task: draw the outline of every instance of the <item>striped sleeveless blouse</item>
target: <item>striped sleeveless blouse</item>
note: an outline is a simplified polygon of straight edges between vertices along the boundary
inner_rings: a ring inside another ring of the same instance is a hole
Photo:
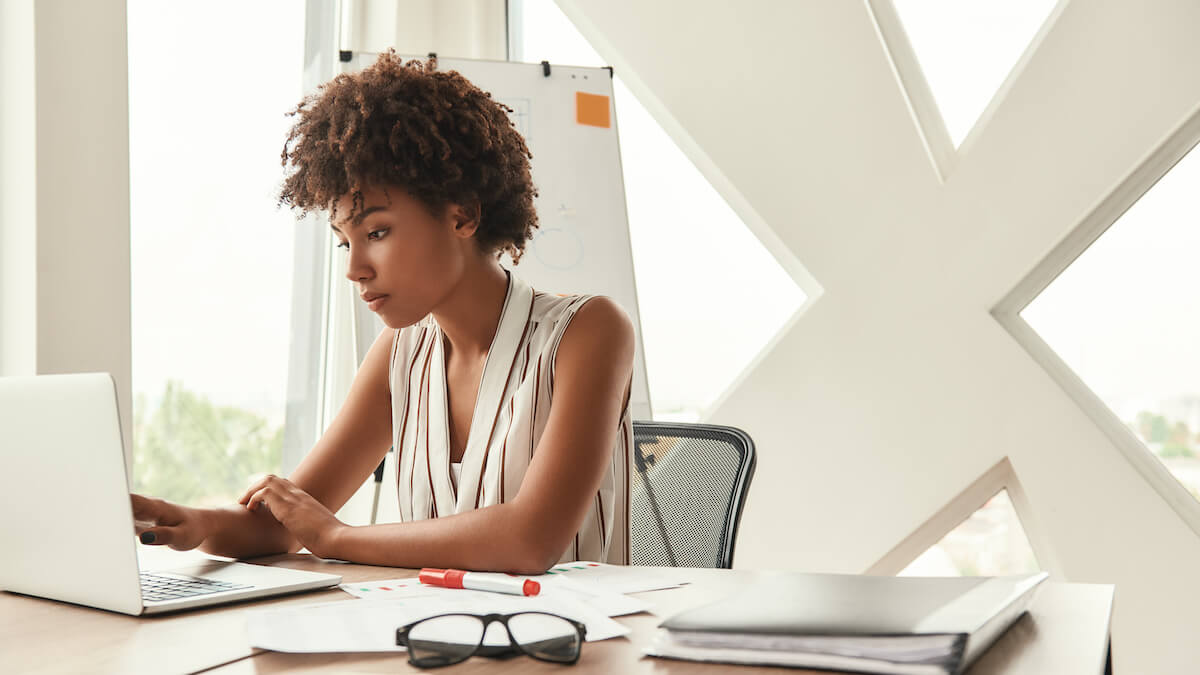
[[[449,427],[443,334],[431,315],[416,324],[396,331],[389,369],[389,381],[392,399],[392,431],[397,460],[397,476],[400,513],[404,522],[452,514],[510,501],[517,493],[547,423],[553,399],[555,354],[559,343],[573,315],[591,296],[561,296],[537,292],[509,271],[509,283],[497,331],[486,358],[457,484],[451,477]],[[631,412],[628,402],[622,412],[610,462],[581,527],[558,561],[594,560],[616,564],[629,564],[629,507],[632,436]]]

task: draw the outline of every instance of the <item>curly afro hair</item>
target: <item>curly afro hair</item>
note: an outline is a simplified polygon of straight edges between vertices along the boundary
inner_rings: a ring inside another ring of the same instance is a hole
[[[336,201],[352,195],[352,217],[364,207],[362,193],[368,187],[400,187],[424,204],[435,217],[440,217],[448,203],[459,204],[480,218],[475,237],[482,250],[499,256],[507,251],[518,262],[538,220],[532,199],[538,195],[531,178],[528,147],[508,116],[510,109],[454,71],[438,72],[436,59],[404,61],[391,50],[362,72],[338,75],[288,114],[297,117],[281,152],[286,174],[278,202],[305,213],[323,209],[336,218]]]

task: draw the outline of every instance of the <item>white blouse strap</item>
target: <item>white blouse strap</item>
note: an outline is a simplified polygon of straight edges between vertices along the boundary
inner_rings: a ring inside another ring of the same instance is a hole
[[[458,485],[457,511],[474,509],[476,495],[487,461],[488,450],[520,346],[527,335],[532,316],[534,294],[533,289],[516,275],[509,273],[508,291],[497,330],[485,362],[463,459],[462,479]]]

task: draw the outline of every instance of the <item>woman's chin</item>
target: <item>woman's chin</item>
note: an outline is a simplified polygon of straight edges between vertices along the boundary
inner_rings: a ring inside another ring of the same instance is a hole
[[[409,316],[399,316],[390,312],[383,313],[377,312],[377,316],[381,319],[385,326],[391,329],[398,330],[415,324],[424,319],[426,315],[422,315],[414,318]]]

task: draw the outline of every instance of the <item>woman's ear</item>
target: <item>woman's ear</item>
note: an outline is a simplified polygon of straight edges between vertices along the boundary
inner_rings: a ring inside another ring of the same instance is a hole
[[[451,203],[448,207],[450,215],[453,221],[455,234],[461,237],[466,238],[473,236],[478,229],[480,218],[480,203],[476,201],[465,206]]]

